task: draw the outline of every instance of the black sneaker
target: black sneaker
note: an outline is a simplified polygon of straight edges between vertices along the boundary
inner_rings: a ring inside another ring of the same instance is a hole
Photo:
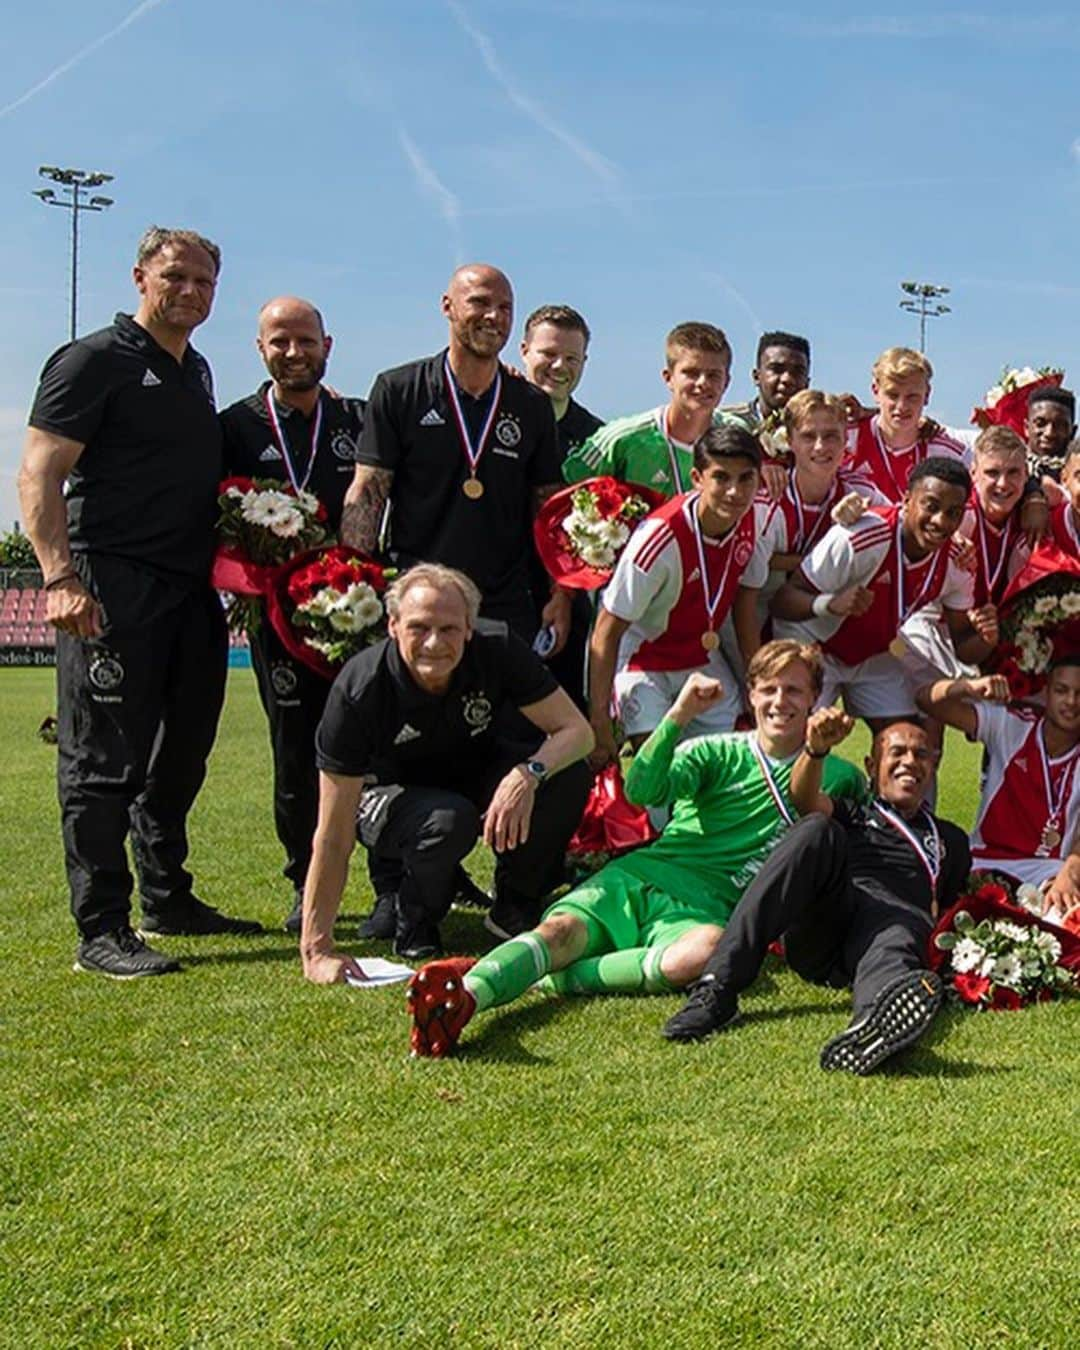
[[[264,932],[262,925],[256,921],[237,918],[225,915],[191,896],[180,905],[163,911],[144,911],[139,930],[140,935],[173,936],[193,936],[227,934],[236,935],[250,935]]]
[[[180,970],[180,963],[148,947],[128,926],[81,940],[73,969],[81,972],[102,974],[115,979],[133,979],[145,976],[162,975]]]
[[[493,935],[504,941],[508,940],[536,927],[545,907],[542,902],[496,898],[483,922],[485,929]]]
[[[455,891],[453,899],[455,904],[485,910],[491,905],[491,896],[476,883],[464,868],[459,864],[455,877]]]
[[[301,932],[302,926],[303,894],[302,890],[296,890],[293,905],[283,924],[284,932],[297,937]]]
[[[373,909],[361,922],[358,929],[358,936],[365,940],[388,940],[394,938],[397,927],[397,906],[398,898],[396,892],[388,892],[376,897]]]
[[[430,921],[420,920],[409,923],[399,923],[393,949],[395,954],[407,960],[426,961],[443,954],[438,926]]]
[[[821,1068],[828,1070],[844,1070],[862,1076],[868,1074],[884,1060],[914,1042],[927,1030],[942,1002],[943,992],[940,977],[928,970],[916,970],[896,978],[880,991],[868,1015],[851,1025],[825,1045],[820,1056]]]
[[[687,1000],[683,1007],[669,1019],[662,1029],[662,1035],[669,1040],[687,1042],[703,1039],[730,1025],[738,1019],[739,1012],[736,998],[710,977],[705,977],[689,987]]]

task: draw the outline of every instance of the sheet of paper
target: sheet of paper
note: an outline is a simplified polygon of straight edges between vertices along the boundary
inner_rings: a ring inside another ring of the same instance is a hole
[[[407,980],[414,974],[413,967],[376,957],[369,957],[357,962],[362,973],[359,977],[349,972],[346,976],[346,982],[354,987],[365,988],[377,987]]]

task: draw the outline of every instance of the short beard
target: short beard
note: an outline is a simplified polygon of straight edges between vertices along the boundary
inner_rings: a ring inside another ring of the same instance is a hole
[[[275,362],[269,369],[272,377],[279,387],[295,392],[304,392],[319,387],[326,370],[327,363],[324,357],[303,372],[287,373],[280,363]]]

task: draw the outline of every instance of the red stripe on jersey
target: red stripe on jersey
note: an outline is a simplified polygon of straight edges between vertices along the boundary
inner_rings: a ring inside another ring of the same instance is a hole
[[[641,571],[647,573],[655,564],[657,560],[667,546],[674,540],[675,536],[671,526],[665,523],[660,526],[642,548],[640,555],[634,561],[634,565]]]

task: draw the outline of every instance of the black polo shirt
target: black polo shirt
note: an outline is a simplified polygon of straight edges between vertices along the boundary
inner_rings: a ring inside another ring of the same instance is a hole
[[[392,471],[389,547],[392,558],[401,565],[430,560],[459,568],[473,579],[490,605],[512,609],[527,592],[534,488],[561,482],[554,413],[547,395],[504,369],[498,410],[476,474],[485,487],[484,496],[470,500],[461,489],[470,474],[445,382],[443,353],[379,374],[368,400],[358,462]],[[485,400],[461,396],[465,420],[475,425],[486,411]]]
[[[111,326],[62,347],[46,362],[29,418],[30,426],[81,442],[85,447],[67,481],[67,528],[72,552],[133,564],[183,588],[206,583],[214,547],[218,484],[222,475],[221,433],[215,410],[211,371],[205,359],[189,345],[180,363],[128,315],[120,313]]]
[[[361,399],[333,397],[324,390],[319,391],[322,422],[307,487],[326,508],[329,527],[336,533],[339,529],[345,494],[353,476],[363,424],[365,403]],[[221,413],[226,473],[290,482],[288,469],[267,410],[266,399],[272,384],[268,380],[253,394],[231,405]],[[311,439],[316,409],[310,417],[294,407],[275,402],[278,421],[299,480],[303,481],[312,452]]]
[[[557,421],[557,431],[560,459],[565,460],[568,455],[582,444],[597,430],[604,425],[604,421],[571,398],[564,416]]]
[[[855,889],[885,900],[897,900],[929,915],[932,897],[927,871],[910,843],[890,824],[873,803],[857,803],[848,799],[833,799],[833,817],[847,833],[850,878]],[[942,911],[960,895],[971,868],[970,848],[967,835],[953,823],[933,817],[924,809],[913,820],[904,822],[933,859],[934,844],[931,820],[936,824],[942,852],[937,889],[938,906]]]
[[[505,750],[497,732],[501,712],[534,704],[560,687],[542,662],[502,623],[480,619],[445,694],[433,696],[419,688],[402,662],[396,643],[389,638],[357,654],[346,663],[332,686],[316,737],[316,764],[323,771],[350,777],[367,777],[375,783],[439,787],[458,791],[475,783]]]

